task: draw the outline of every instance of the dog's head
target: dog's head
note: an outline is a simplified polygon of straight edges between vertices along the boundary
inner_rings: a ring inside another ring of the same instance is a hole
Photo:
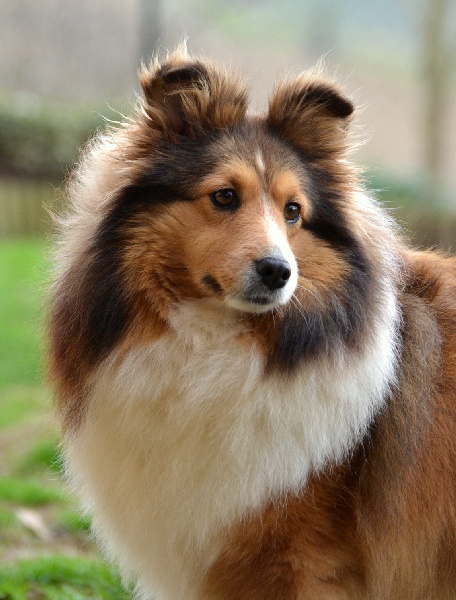
[[[315,77],[303,76],[279,87],[271,99],[268,115],[264,118],[247,116],[247,93],[237,79],[205,62],[192,61],[178,54],[163,63],[141,71],[141,82],[145,97],[142,115],[141,167],[133,180],[120,191],[105,222],[109,229],[114,221],[122,231],[122,255],[120,260],[125,278],[132,293],[143,293],[161,314],[165,315],[170,306],[185,298],[210,297],[243,312],[265,312],[287,304],[296,292],[300,281],[308,288],[331,284],[345,276],[346,270],[338,250],[330,245],[336,237],[341,244],[347,236],[332,211],[332,197],[348,183],[342,160],[346,147],[346,125],[353,108],[335,86]],[[331,164],[330,173],[321,171],[317,164],[319,160]]]

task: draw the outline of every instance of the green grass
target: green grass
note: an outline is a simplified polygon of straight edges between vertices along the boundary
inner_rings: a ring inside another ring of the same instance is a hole
[[[0,531],[4,530],[7,526],[15,525],[17,522],[16,518],[12,512],[10,510],[0,507]]]
[[[32,421],[45,410],[50,412],[49,392],[40,386],[4,385],[0,385],[0,400],[1,404],[0,419],[0,429],[7,428],[26,421]],[[10,357],[4,360],[14,360]]]
[[[56,486],[43,483],[40,479],[36,478],[4,477],[0,479],[0,501],[18,504],[18,505],[35,507],[56,502],[62,501],[62,492],[60,488]]]
[[[17,472],[22,475],[30,475],[40,469],[44,469],[57,474],[61,474],[62,470],[62,460],[58,441],[56,437],[52,436],[48,438],[39,440],[35,445],[20,462],[17,468]]]
[[[73,533],[78,536],[81,532],[85,533],[89,533],[91,529],[91,518],[87,516],[73,510],[64,510],[60,511],[57,517],[57,521],[61,527],[67,531]]]
[[[118,577],[112,574],[111,570],[100,561],[72,557],[52,556],[19,561],[12,565],[0,566],[0,600],[27,600],[34,598],[41,600],[80,600],[86,598],[93,600],[127,600],[130,596],[123,590]]]
[[[44,279],[47,267],[45,246],[41,240],[18,240],[12,241],[0,240],[0,317],[2,325],[0,329],[0,394],[3,387],[9,385],[34,386],[40,384],[42,377],[42,347]]]

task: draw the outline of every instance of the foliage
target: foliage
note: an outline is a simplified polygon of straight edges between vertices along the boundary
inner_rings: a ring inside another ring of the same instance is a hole
[[[45,102],[32,95],[17,94],[12,98],[0,98],[0,175],[8,175],[55,180],[60,180],[65,172],[73,163],[78,155],[79,148],[90,136],[93,131],[102,125],[102,117],[96,112],[61,104]]]
[[[456,252],[456,215],[447,198],[437,193],[423,182],[417,179],[405,180],[374,172],[367,177],[366,185],[384,205],[391,215],[400,225],[412,245],[422,248],[440,248],[448,252]]]
[[[410,208],[414,203],[425,204],[429,197],[426,188],[418,182],[402,180],[374,173],[370,175],[367,180],[367,187],[375,193],[383,203],[393,205],[395,208],[402,207]]]
[[[78,536],[81,532],[86,533],[90,533],[91,529],[91,518],[87,515],[80,514],[80,513],[73,510],[67,510],[60,511],[57,518],[59,525],[68,531]]]

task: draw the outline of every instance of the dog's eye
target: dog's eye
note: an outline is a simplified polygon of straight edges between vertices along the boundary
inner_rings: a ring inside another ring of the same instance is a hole
[[[216,191],[211,194],[211,200],[214,205],[218,208],[224,210],[233,211],[237,209],[240,205],[240,201],[239,197],[237,193],[234,189],[229,188],[225,188]]]
[[[290,202],[285,205],[284,211],[284,215],[287,222],[291,224],[295,223],[299,220],[300,216],[300,212],[301,208],[299,204],[295,202]]]

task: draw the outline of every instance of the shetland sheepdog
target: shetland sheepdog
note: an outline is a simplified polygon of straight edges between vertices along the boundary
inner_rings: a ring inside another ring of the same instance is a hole
[[[105,553],[118,563],[125,580],[136,580],[139,597],[169,600],[448,600],[456,598],[456,261],[438,254],[409,250],[391,219],[365,190],[356,167],[348,161],[353,107],[337,84],[314,71],[277,84],[264,115],[249,114],[247,89],[236,76],[179,49],[161,62],[156,60],[139,74],[143,92],[133,117],[97,137],[86,150],[69,184],[69,211],[62,218],[50,312],[50,371],[56,387],[68,478],[93,518],[93,529]]]

